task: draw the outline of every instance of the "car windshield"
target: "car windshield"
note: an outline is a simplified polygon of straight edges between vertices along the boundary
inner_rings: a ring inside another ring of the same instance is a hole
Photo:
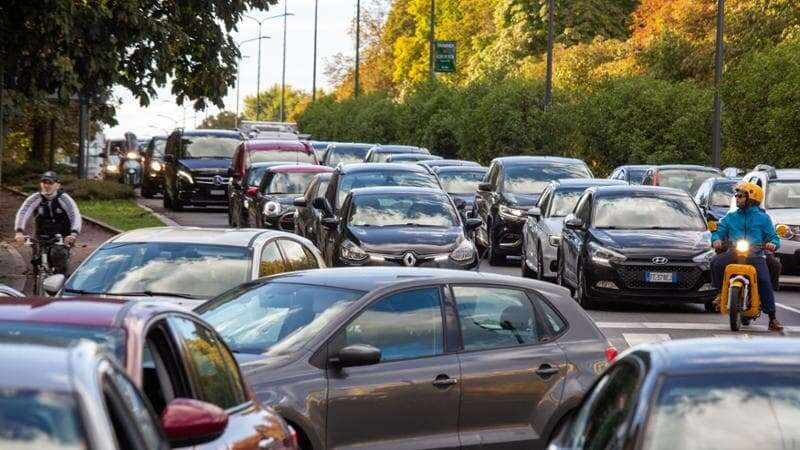
[[[354,189],[368,187],[390,187],[395,186],[440,188],[438,182],[433,175],[427,173],[396,170],[388,170],[376,172],[357,172],[341,176],[340,187],[337,200],[337,208],[340,208],[347,194]]]
[[[234,352],[282,354],[293,352],[301,348],[327,325],[337,320],[353,301],[362,296],[364,292],[329,287],[277,282],[272,282],[253,287],[244,286],[233,289],[199,307],[194,311],[199,314],[219,332]]]
[[[554,164],[550,165],[539,164],[524,166],[526,165],[511,166],[507,168],[504,174],[503,191],[514,194],[541,194],[550,182],[556,179],[577,178],[591,178],[591,174],[583,164]]]
[[[461,172],[451,171],[440,173],[438,175],[443,189],[450,194],[465,194],[476,193],[478,185],[485,177],[485,172],[475,171],[465,171]]]
[[[666,377],[650,415],[644,437],[643,450],[670,450],[717,449],[738,450],[761,449],[796,449],[800,440],[800,430],[797,426],[800,421],[800,373],[788,372],[736,372],[734,376],[728,372]]]
[[[267,189],[267,193],[272,194],[302,194],[308,186],[316,174],[311,172],[306,172],[304,173],[274,173]]]
[[[400,226],[453,227],[458,225],[457,213],[445,195],[427,194],[387,193],[389,194],[379,194],[359,195],[354,197],[349,220],[351,226],[381,227]]]
[[[125,359],[125,333],[123,329],[110,327],[69,325],[59,324],[58,325],[8,321],[0,321],[0,338],[23,339],[55,339],[61,341],[77,341],[85,338],[101,345],[107,351],[112,354],[120,361],[124,363]]]
[[[706,229],[706,225],[694,201],[687,196],[671,195],[629,195],[601,197],[594,202],[592,223],[595,228],[606,229],[668,229],[701,231]]]
[[[105,245],[90,257],[73,275],[65,286],[65,292],[85,294],[92,293],[126,295],[158,295],[195,298],[210,298],[248,280],[251,269],[251,253],[250,248],[221,245],[211,245],[188,243],[153,242],[149,243],[111,243]]]
[[[630,168],[626,171],[628,172],[629,183],[633,185],[641,185],[645,175],[648,169],[646,168]]]
[[[679,189],[689,193],[693,196],[696,194],[702,184],[709,178],[719,176],[719,174],[711,171],[687,169],[660,169],[657,174],[658,185],[661,186]]]
[[[255,186],[259,186],[264,175],[268,169],[268,167],[253,167],[248,172],[246,180],[245,185],[249,187]]]
[[[380,163],[383,162],[387,162],[389,156],[397,154],[402,154],[406,152],[403,150],[396,150],[398,151],[388,152],[374,153],[370,162]]]
[[[735,183],[719,183],[715,185],[711,195],[711,206],[716,207],[730,207],[734,193]]]
[[[190,136],[184,135],[182,139],[183,145],[183,159],[201,159],[206,158],[217,159],[232,158],[236,149],[241,142],[240,138],[217,136]]]
[[[83,450],[89,448],[85,436],[77,400],[73,394],[46,390],[18,389],[11,387],[1,387],[0,392],[0,449],[15,450]]]
[[[298,150],[265,150],[263,151],[256,151],[250,152],[250,157],[251,163],[270,162],[291,162],[315,164],[317,162],[313,154]]]
[[[770,209],[800,209],[800,180],[796,181],[771,181],[768,186],[765,206]]]
[[[154,140],[153,153],[153,157],[160,159],[163,158],[165,148],[167,143],[166,139],[159,138]]]
[[[561,190],[554,193],[552,202],[550,208],[550,217],[563,217],[573,212],[573,211],[578,200],[584,191],[583,189],[579,190]]]
[[[365,157],[369,150],[369,147],[363,147],[335,146],[330,152],[328,157],[327,166],[335,167],[340,163],[345,165],[359,163],[363,162]]]

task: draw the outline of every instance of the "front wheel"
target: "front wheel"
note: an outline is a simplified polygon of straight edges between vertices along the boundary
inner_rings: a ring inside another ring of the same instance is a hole
[[[732,331],[739,331],[741,327],[741,311],[740,305],[742,304],[741,299],[741,287],[735,286],[730,288],[728,293],[730,301],[729,304],[729,313],[730,327]]]

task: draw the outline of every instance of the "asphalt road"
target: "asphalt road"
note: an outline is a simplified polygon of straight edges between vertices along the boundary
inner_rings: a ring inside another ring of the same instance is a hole
[[[726,316],[705,313],[702,305],[640,304],[626,305],[605,305],[598,309],[589,311],[591,316],[619,350],[641,343],[693,337],[726,336],[731,335]],[[225,210],[215,209],[188,209],[179,213],[163,210],[161,197],[151,200],[139,199],[141,203],[173,220],[181,225],[207,227],[227,227],[227,216]],[[784,287],[776,294],[778,306],[778,318],[786,327],[785,335],[800,336],[800,289],[796,287]],[[502,267],[492,267],[485,260],[481,266],[482,271],[520,276],[519,259],[511,259],[507,265]],[[761,336],[773,334],[766,331],[767,318],[762,316],[752,326],[743,327],[743,331],[737,334],[745,338],[749,336]]]

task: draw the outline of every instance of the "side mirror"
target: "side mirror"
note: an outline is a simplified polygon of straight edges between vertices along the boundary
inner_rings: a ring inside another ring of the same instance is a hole
[[[541,218],[541,209],[538,207],[531,207],[527,212],[527,216],[537,220]]]
[[[224,410],[212,404],[192,399],[176,398],[168,404],[161,414],[160,423],[166,436],[173,448],[197,446],[211,441],[222,435],[228,424],[228,417]]]
[[[482,223],[482,220],[478,218],[468,218],[465,223],[465,229],[469,231],[473,231],[480,227]]]
[[[175,161],[174,155],[170,154],[165,154],[163,157],[163,161],[166,163],[174,163]]]
[[[296,207],[305,207],[307,206],[307,202],[305,197],[298,197],[293,200],[293,205]]]
[[[43,288],[46,293],[50,296],[54,296],[60,291],[64,284],[65,280],[65,276],[62,274],[55,274],[46,278],[43,282]]]
[[[463,199],[459,198],[454,198],[453,201],[456,207],[459,211],[463,211],[466,207],[466,203]]]
[[[316,197],[312,202],[312,206],[316,209],[322,212],[324,216],[330,217],[334,216],[332,208],[328,201],[323,197]]]
[[[338,227],[339,223],[339,219],[335,217],[326,217],[321,219],[321,225],[327,228],[334,229]]]
[[[482,182],[478,184],[478,191],[483,192],[490,192],[492,191],[492,187],[491,183],[487,182]]]
[[[580,218],[575,217],[572,213],[564,220],[564,226],[568,229],[579,230],[584,228],[584,223]]]
[[[354,344],[341,349],[338,354],[330,359],[331,364],[340,368],[371,365],[379,363],[381,358],[381,351],[377,348],[364,344]]]

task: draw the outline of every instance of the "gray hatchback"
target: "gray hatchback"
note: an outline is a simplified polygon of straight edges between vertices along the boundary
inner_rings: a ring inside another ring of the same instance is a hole
[[[199,307],[196,311],[219,331],[240,360],[244,375],[260,401],[275,408],[297,430],[302,449],[351,448],[397,449],[527,449],[543,447],[555,427],[574,409],[587,389],[617,353],[584,311],[570,298],[566,289],[551,284],[498,275],[436,269],[404,268],[346,268],[299,272],[253,281],[227,292]]]

